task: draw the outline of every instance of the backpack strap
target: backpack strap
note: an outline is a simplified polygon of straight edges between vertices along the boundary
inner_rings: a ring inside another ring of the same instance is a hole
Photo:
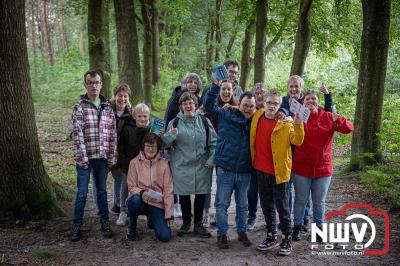
[[[172,124],[173,128],[176,128],[178,124],[179,120],[179,117],[175,117]]]
[[[201,119],[203,123],[206,133],[206,147],[208,146],[209,134],[209,125],[207,119],[204,115],[200,114]]]

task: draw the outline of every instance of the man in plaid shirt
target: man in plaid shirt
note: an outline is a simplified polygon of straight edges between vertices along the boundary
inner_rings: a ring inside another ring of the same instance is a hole
[[[109,218],[107,198],[106,183],[108,171],[116,162],[116,147],[117,141],[115,116],[111,105],[100,93],[102,86],[101,73],[95,70],[88,70],[84,76],[84,85],[86,89],[86,94],[81,95],[80,99],[73,108],[72,116],[73,124],[73,135],[75,156],[77,173],[77,190],[74,211],[73,224],[70,238],[71,242],[80,240],[80,228],[83,222],[84,210],[86,202],[89,181],[91,172],[93,172],[94,181],[97,189],[97,199],[102,235],[105,237],[111,237],[112,233],[109,222]]]

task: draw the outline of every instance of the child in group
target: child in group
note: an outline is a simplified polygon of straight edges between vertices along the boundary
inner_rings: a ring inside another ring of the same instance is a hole
[[[130,162],[127,181],[128,185],[129,196],[127,203],[129,214],[129,224],[126,236],[128,240],[133,241],[137,240],[137,219],[140,214],[145,214],[148,220],[152,225],[157,239],[163,242],[169,241],[172,237],[171,228],[173,224],[173,181],[168,163],[163,157],[161,153],[161,139],[156,133],[147,133],[143,138],[139,154]]]
[[[125,178],[122,178],[121,187],[120,203],[121,205],[120,212],[118,220],[118,225],[125,225],[127,217],[127,209],[125,201],[126,201],[128,193],[127,184],[127,180],[126,176],[128,172],[129,165],[132,159],[138,155],[140,151],[140,146],[142,142],[143,138],[150,130],[150,110],[148,106],[144,103],[140,103],[134,107],[132,113],[133,119],[126,122],[124,127],[121,133],[119,138],[118,153],[120,165]]]
[[[268,92],[266,98],[265,109],[261,108],[256,111],[252,118],[250,134],[250,144],[252,163],[257,172],[258,188],[262,210],[265,217],[267,232],[267,238],[257,246],[258,249],[264,251],[273,249],[278,245],[277,236],[276,211],[278,211],[282,234],[282,239],[279,252],[280,255],[289,255],[292,250],[291,240],[292,228],[291,214],[289,208],[289,185],[292,163],[292,158],[291,145],[301,145],[304,138],[304,126],[298,116],[294,116],[294,121],[289,117],[284,120],[275,121],[275,116],[281,104],[281,95],[277,92]]]

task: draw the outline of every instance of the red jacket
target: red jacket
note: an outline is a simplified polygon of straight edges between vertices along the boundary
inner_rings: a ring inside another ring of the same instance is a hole
[[[334,133],[335,131],[346,134],[350,133],[353,129],[353,125],[340,115],[334,123],[332,112],[327,112],[319,108],[317,113],[311,113],[308,122],[304,125],[305,135],[303,144],[295,149],[292,172],[305,177],[314,178],[328,176],[332,176],[333,172],[332,159],[332,146]]]

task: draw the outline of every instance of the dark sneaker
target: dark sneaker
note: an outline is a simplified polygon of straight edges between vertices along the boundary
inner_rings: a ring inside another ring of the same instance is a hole
[[[202,237],[209,238],[211,237],[211,233],[204,227],[203,222],[204,221],[199,221],[201,222],[198,222],[194,224],[194,228],[193,232],[202,236]]]
[[[270,233],[267,236],[267,238],[257,246],[257,249],[261,251],[265,251],[270,250],[278,246],[277,236]]]
[[[299,241],[301,238],[301,226],[294,226],[292,236],[292,240],[295,241]]]
[[[80,236],[81,236],[80,232],[81,224],[79,223],[73,223],[71,230],[71,233],[69,239],[70,241],[75,242],[80,240]]]
[[[137,239],[137,233],[136,229],[131,228],[128,226],[126,237],[129,241],[136,241]]]
[[[301,227],[301,232],[305,234],[308,232],[309,220],[304,220],[304,222],[302,226]]]
[[[247,223],[246,227],[247,231],[252,231],[255,227],[256,223],[256,219],[254,218],[250,218],[247,221]]]
[[[191,221],[189,220],[184,220],[182,225],[180,229],[178,231],[178,236],[182,236],[189,233],[191,225]]]
[[[110,226],[109,220],[102,220],[100,221],[101,225],[101,232],[103,236],[104,237],[108,238],[112,237],[113,233]]]
[[[246,247],[248,247],[252,245],[252,244],[248,238],[246,233],[240,233],[238,236],[238,240]]]
[[[150,220],[148,218],[147,223],[148,230],[149,229],[154,229],[154,227]]]
[[[292,250],[291,236],[285,236],[283,235],[282,243],[280,245],[280,249],[278,254],[280,255],[287,256],[291,254]]]
[[[120,207],[117,205],[113,205],[113,207],[111,209],[112,212],[119,214],[120,212]]]
[[[217,237],[217,244],[219,248],[224,249],[228,249],[229,247],[227,237],[226,235],[222,235]]]

